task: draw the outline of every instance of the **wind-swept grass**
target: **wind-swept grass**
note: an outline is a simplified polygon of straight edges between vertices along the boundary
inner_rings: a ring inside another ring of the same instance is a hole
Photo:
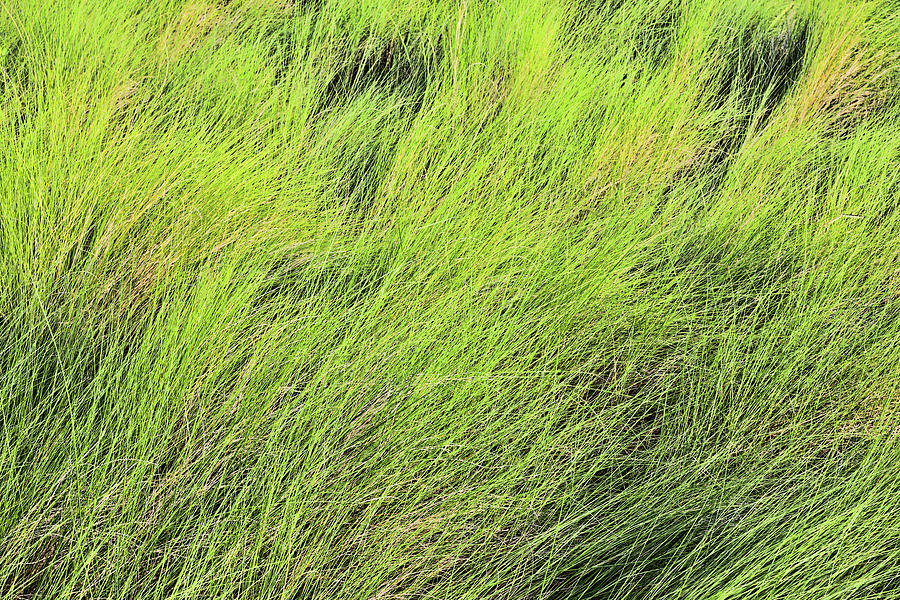
[[[894,1],[677,0],[605,1],[115,0],[111,2],[0,0],[0,598],[554,599],[900,598],[900,349],[900,6]]]

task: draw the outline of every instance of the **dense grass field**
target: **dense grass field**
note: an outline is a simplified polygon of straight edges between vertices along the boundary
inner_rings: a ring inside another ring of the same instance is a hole
[[[132,0],[0,0],[0,599],[558,600],[581,599],[900,599],[900,1],[846,0]]]

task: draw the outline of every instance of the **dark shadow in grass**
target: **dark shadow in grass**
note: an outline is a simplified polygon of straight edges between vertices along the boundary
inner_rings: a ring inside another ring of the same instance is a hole
[[[596,45],[598,38],[597,32],[606,27],[618,25],[626,38],[621,40],[619,46],[628,49],[630,61],[643,62],[653,69],[658,68],[669,55],[675,39],[681,14],[681,6],[679,2],[661,1],[644,7],[626,6],[625,0],[583,0],[573,4],[569,13],[567,31],[577,39],[587,42],[589,46]]]
[[[45,597],[46,577],[49,572],[55,572],[55,564],[63,554],[62,543],[56,538],[62,538],[64,534],[60,534],[52,537],[48,536],[34,548],[20,556],[23,561],[23,567],[15,571],[5,581],[0,579],[0,597],[27,600],[34,600]]]
[[[299,27],[301,19],[310,19],[311,27],[315,25],[325,4],[324,0],[306,0],[294,3],[290,11],[284,19],[273,21],[266,29],[263,34],[266,58],[273,66],[275,70],[274,84],[278,85],[286,81],[296,58],[297,47],[306,41],[301,39]]]
[[[559,558],[567,566],[554,581],[552,589],[541,597],[561,600],[606,598],[631,599],[676,597],[695,584],[718,576],[724,588],[740,576],[741,556],[759,555],[761,561],[774,560],[797,541],[798,518],[802,521],[822,507],[817,491],[845,484],[859,470],[859,460],[826,467],[821,461],[817,470],[805,462],[781,461],[778,467],[771,467],[770,461],[751,454],[734,467],[711,474],[697,465],[704,457],[687,454],[670,463],[660,461],[646,477],[630,482],[635,493],[623,496],[621,503],[607,503],[608,509],[585,519],[579,537],[569,543],[570,556]],[[881,547],[880,555],[857,567],[857,574],[868,580],[864,589],[876,597],[899,577],[889,557],[893,549]],[[670,485],[658,485],[648,491],[645,485],[661,475],[671,476]],[[792,506],[779,501],[788,492],[792,499]],[[579,506],[598,506],[589,496]]]
[[[275,70],[274,82],[277,86],[284,81],[291,66],[295,55],[296,35],[292,24],[288,21],[272,33],[268,47],[267,58],[272,64]]]
[[[786,21],[774,29],[757,19],[751,20],[741,29],[728,29],[725,35],[715,42],[714,53],[720,62],[717,73],[709,84],[711,91],[707,97],[711,109],[728,114],[715,126],[720,130],[718,138],[690,165],[676,172],[670,185],[665,188],[663,196],[668,197],[676,183],[687,180],[693,182],[703,179],[705,192],[712,192],[721,184],[733,158],[750,132],[764,129],[778,105],[785,99],[802,74],[804,58],[811,43],[812,24],[810,19],[797,17]]]
[[[325,110],[346,102],[372,88],[405,96],[411,113],[417,113],[422,106],[428,86],[438,75],[442,62],[442,40],[432,41],[420,34],[408,30],[392,36],[379,35],[373,32],[358,41],[346,43],[337,57],[337,65],[324,88],[319,109]]]
[[[569,29],[575,31],[583,29],[596,27],[598,23],[605,24],[624,4],[626,0],[579,0],[572,3],[569,13],[570,17]]]
[[[707,546],[710,540],[722,540],[746,530],[741,522],[747,515],[703,505],[699,502],[688,501],[680,504],[666,503],[656,497],[647,499],[646,504],[624,511],[621,517],[623,522],[645,523],[643,527],[625,528],[621,539],[613,546],[575,559],[570,569],[561,572],[554,582],[553,588],[543,597],[554,600],[564,600],[610,598],[637,600],[650,597],[666,597],[677,590],[690,576],[690,562],[684,559],[692,555],[699,560],[715,561],[715,549]],[[749,547],[754,543],[745,536],[741,541]],[[585,539],[584,547],[590,548],[591,539]],[[635,488],[644,482],[636,481]]]
[[[5,91],[10,88],[16,88],[22,91],[28,87],[31,79],[26,48],[22,39],[13,35],[0,35],[0,90]]]
[[[338,52],[333,69],[314,111],[321,116],[332,110],[338,110],[364,94],[371,93],[378,102],[391,102],[391,131],[367,140],[364,144],[344,149],[339,170],[342,176],[333,186],[332,191],[344,200],[353,213],[365,212],[370,206],[387,170],[385,166],[390,163],[395,155],[403,133],[423,108],[429,86],[439,75],[442,65],[442,43],[440,39],[431,40],[419,33],[405,31],[392,36],[370,33],[358,40],[346,43]]]
[[[788,94],[800,76],[807,49],[810,43],[811,23],[809,19],[796,18],[787,21],[774,30],[766,26],[760,20],[752,20],[739,30],[730,30],[717,44],[722,62],[718,72],[718,84],[713,86],[711,102],[718,109],[734,99],[740,106],[739,111],[740,118],[748,120],[756,113],[763,126],[774,109]]]
[[[400,141],[398,137],[392,137],[382,141],[374,140],[370,143],[358,148],[349,156],[345,155],[345,160],[341,167],[344,176],[336,183],[335,191],[338,195],[345,199],[346,205],[353,213],[364,213],[371,207],[381,184],[386,174],[386,166],[395,155]]]
[[[81,469],[88,471],[103,453],[104,446],[110,442],[109,432],[115,429],[123,407],[113,391],[131,365],[134,338],[112,322],[68,322],[72,318],[67,308],[55,308],[52,300],[45,298],[40,306],[23,307],[8,319],[0,335],[0,394],[7,409],[3,428],[10,445],[4,477],[9,477],[15,485],[34,486],[36,473],[61,473],[72,468],[72,456],[80,456]],[[0,589],[16,589],[21,594],[35,593],[35,597],[45,597],[39,593],[53,572],[52,561],[34,561],[28,576],[0,582]],[[28,547],[48,552],[46,558],[65,555],[68,537],[64,535],[49,547],[36,537],[28,539]],[[81,432],[90,432],[90,439],[71,440],[71,426],[77,426]],[[12,512],[8,516],[13,523],[23,515]],[[28,506],[20,506],[12,510],[26,511]],[[41,465],[36,472],[28,465]]]
[[[900,543],[895,542],[892,549],[882,551],[879,556],[867,559],[853,574],[861,580],[868,581],[854,592],[854,596],[860,598],[891,598],[900,588],[900,569],[896,565],[896,553],[900,548]]]
[[[64,275],[69,273],[77,269],[83,264],[89,261],[98,238],[97,222],[91,221],[79,232],[71,238],[73,240],[62,256],[62,263],[59,267],[59,272]]]
[[[660,446],[666,424],[675,422],[666,401],[652,393],[655,378],[642,370],[633,376],[622,376],[617,395],[627,397],[628,413],[620,415],[621,422],[615,425],[616,439],[623,444],[612,456],[606,449],[595,459],[581,458],[589,470],[573,491],[579,511],[591,507],[603,507],[595,515],[585,517],[578,539],[567,543],[566,557],[554,556],[564,567],[558,570],[552,582],[544,589],[541,597],[558,600],[605,598],[642,598],[660,579],[679,556],[698,547],[708,532],[712,516],[701,507],[679,506],[664,503],[659,496],[646,497],[642,503],[635,500],[643,495],[641,487],[658,476],[658,468],[675,460],[671,449]],[[616,521],[644,523],[644,527],[625,528],[618,539],[609,539],[607,544],[598,544],[615,526]],[[605,380],[592,385],[616,387],[616,383]],[[599,396],[592,398],[593,388],[585,396],[592,402],[600,402]]]
[[[761,247],[753,249],[749,246],[739,247],[725,237],[725,233],[708,232],[686,237],[683,244],[673,252],[670,240],[661,241],[659,246],[649,248],[645,258],[629,271],[629,276],[637,279],[640,288],[651,294],[657,289],[672,289],[672,293],[677,293],[679,303],[686,306],[686,313],[716,320],[724,324],[738,323],[748,328],[758,329],[773,318],[781,306],[789,297],[794,276],[802,270],[802,259],[792,251]],[[673,289],[672,276],[677,278]]]
[[[340,254],[328,257],[286,253],[273,262],[268,272],[256,289],[247,312],[253,316],[246,331],[247,336],[253,336],[255,324],[269,319],[268,315],[278,314],[283,320],[288,314],[308,318],[315,308],[318,298],[325,298],[339,312],[346,314],[369,301],[384,286],[388,271],[387,264],[377,261],[377,257],[351,257]],[[220,369],[213,384],[218,394],[227,396],[240,385],[241,373],[251,357],[250,349],[246,348],[229,363]],[[306,365],[298,368],[290,378],[289,392],[277,401],[295,404],[303,401],[302,396],[306,385],[315,372],[316,366]],[[337,345],[347,332],[346,326],[335,330],[333,343]]]
[[[22,131],[28,118],[26,104],[27,98],[32,87],[32,66],[24,41],[17,36],[3,32],[0,36],[0,97],[10,95],[19,97],[21,103],[9,102],[6,111],[12,110],[15,114],[10,117],[14,135],[18,136]]]
[[[628,273],[636,282],[636,294],[645,298],[660,293],[660,311],[669,307],[690,316],[658,333],[659,341],[631,339],[630,328],[624,328],[595,351],[603,359],[599,366],[583,369],[564,386],[578,399],[568,404],[568,412],[560,416],[554,435],[600,411],[617,424],[612,427],[621,446],[612,460],[607,454],[598,459],[598,466],[587,483],[585,493],[598,498],[612,498],[626,492],[633,484],[646,480],[648,467],[670,460],[673,447],[660,445],[667,436],[678,436],[675,424],[692,417],[684,414],[685,407],[692,404],[691,395],[716,367],[715,361],[723,335],[695,335],[694,330],[717,332],[737,328],[749,339],[771,325],[791,302],[794,278],[803,268],[801,255],[788,251],[777,252],[766,246],[742,253],[723,235],[706,234],[689,239],[672,253],[671,241],[661,241],[659,247],[650,249],[645,259]],[[731,378],[734,388],[753,386],[760,375],[737,368]],[[729,426],[724,416],[711,412],[702,416],[712,431],[727,431]],[[645,348],[636,356],[634,348]]]
[[[658,69],[670,55],[676,40],[681,13],[680,3],[670,3],[659,8],[658,12],[651,12],[643,16],[635,30],[635,34],[632,40],[632,60],[644,61],[653,69]]]
[[[718,110],[732,103],[736,106],[735,115],[725,124],[727,132],[718,143],[718,151],[714,153],[713,165],[718,166],[737,149],[751,126],[758,130],[763,129],[777,106],[783,101],[802,74],[803,61],[810,43],[811,23],[809,19],[788,20],[776,29],[767,28],[760,20],[752,20],[741,30],[731,31],[718,43],[722,60],[718,73],[718,82],[712,86],[711,105]]]
[[[362,301],[382,285],[387,274],[386,266],[373,260],[350,260],[341,254],[326,258],[286,254],[275,261],[256,293],[254,308],[262,308],[284,298],[294,303],[324,294],[346,305],[352,305]]]

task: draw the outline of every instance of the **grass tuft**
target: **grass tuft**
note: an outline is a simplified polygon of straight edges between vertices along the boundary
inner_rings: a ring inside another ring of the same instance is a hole
[[[0,12],[0,600],[58,598],[347,600],[896,598],[899,574],[900,296],[900,105],[897,94],[900,23],[894,1],[595,0],[591,1],[116,0],[106,3],[9,0]]]

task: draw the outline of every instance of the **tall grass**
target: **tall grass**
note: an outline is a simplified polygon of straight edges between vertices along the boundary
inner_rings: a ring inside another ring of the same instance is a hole
[[[651,598],[900,598],[900,348],[900,5],[895,1],[580,0],[576,2],[517,0],[153,0],[0,2],[0,598],[542,599]]]

